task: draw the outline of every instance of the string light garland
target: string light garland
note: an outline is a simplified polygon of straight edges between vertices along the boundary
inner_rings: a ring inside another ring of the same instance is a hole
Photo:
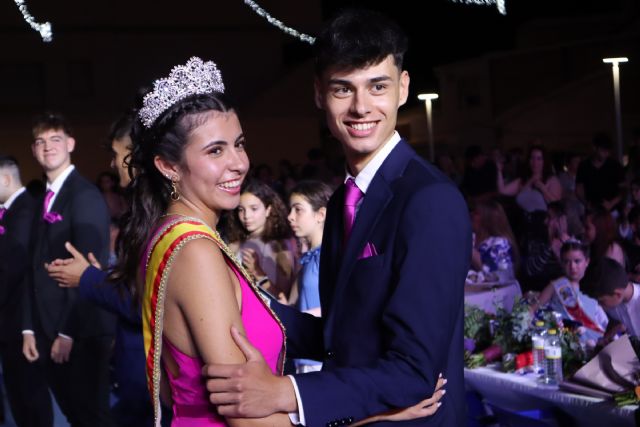
[[[506,15],[506,0],[452,0],[453,2],[458,3],[470,4],[481,5],[496,5],[498,10],[501,15]]]
[[[25,0],[14,0],[17,6],[22,14],[24,19],[29,25],[29,26],[40,34],[44,42],[51,42],[53,37],[52,31],[51,22],[40,23],[36,22],[33,16],[29,12],[26,5]]]
[[[285,33],[289,35],[297,38],[302,41],[312,44],[315,42],[315,38],[306,34],[299,32],[292,28],[285,25],[279,20],[273,17],[254,1],[250,0],[244,0],[244,3],[250,7],[254,12],[265,19],[271,24],[278,28]]]

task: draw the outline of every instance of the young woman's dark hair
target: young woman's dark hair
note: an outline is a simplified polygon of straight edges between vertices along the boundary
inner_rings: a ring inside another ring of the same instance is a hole
[[[542,155],[544,164],[543,168],[542,177],[543,182],[546,182],[553,174],[553,167],[551,159],[550,159],[547,151],[541,144],[535,144],[530,146],[527,157],[524,170],[524,174],[521,179],[523,184],[527,181],[532,177],[532,172],[529,160],[530,160],[531,156],[534,151],[539,151]]]
[[[578,251],[582,252],[585,258],[588,259],[590,258],[590,246],[581,242],[577,240],[567,240],[562,246],[560,252],[561,256],[571,251]]]
[[[287,208],[279,195],[268,185],[256,179],[249,179],[244,182],[242,186],[241,194],[249,193],[260,199],[266,208],[271,208],[270,214],[267,218],[261,238],[263,242],[286,239],[292,237],[292,232],[287,219]],[[225,215],[226,222],[224,226],[224,234],[229,242],[244,242],[250,235],[241,224],[236,211],[235,215]]]
[[[169,162],[186,167],[183,161],[183,154],[191,132],[206,122],[209,112],[222,112],[235,111],[230,101],[222,94],[216,93],[190,96],[176,103],[161,114],[150,128],[146,128],[138,118],[134,124],[131,135],[133,143],[129,166],[130,172],[133,178],[128,188],[130,200],[130,211],[124,215],[117,245],[118,262],[110,276],[110,280],[115,283],[126,283],[135,301],[140,301],[143,285],[140,275],[140,264],[151,229],[160,219],[168,207],[171,191],[171,181],[162,175],[154,164],[154,157],[159,156]]]

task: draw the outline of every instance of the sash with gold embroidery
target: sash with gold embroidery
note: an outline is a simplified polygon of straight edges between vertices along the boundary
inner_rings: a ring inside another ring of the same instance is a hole
[[[213,241],[234,264],[249,284],[251,288],[282,329],[284,335],[284,327],[275,314],[270,308],[268,299],[259,291],[252,277],[237,260],[232,252],[220,237],[217,232],[196,218],[176,216],[171,218],[159,227],[150,241],[141,264],[141,272],[145,282],[142,304],[142,317],[144,346],[146,358],[145,368],[148,386],[154,408],[154,415],[155,425],[159,427],[161,418],[160,401],[160,386],[162,373],[161,362],[163,327],[164,302],[168,278],[172,263],[180,250],[186,243],[192,240],[203,238]],[[283,345],[280,363],[280,373],[282,374],[284,358],[286,350]]]

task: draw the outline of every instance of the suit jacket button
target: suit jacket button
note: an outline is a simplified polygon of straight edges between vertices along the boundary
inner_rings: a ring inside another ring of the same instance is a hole
[[[331,350],[327,350],[325,356],[325,358],[329,360],[329,359],[333,359],[335,357],[335,353]]]
[[[347,422],[349,424],[353,423],[354,422],[354,418],[352,417],[348,417]]]

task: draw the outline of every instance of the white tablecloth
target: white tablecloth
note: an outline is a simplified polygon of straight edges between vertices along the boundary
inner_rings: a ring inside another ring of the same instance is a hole
[[[533,373],[524,376],[504,373],[484,367],[475,369],[465,369],[465,382],[467,387],[477,392],[494,405],[510,411],[545,410],[556,408],[560,409],[576,421],[577,425],[587,427],[630,427],[635,426],[634,415],[637,406],[616,407],[613,401],[573,394],[563,391],[550,389],[538,384]]]
[[[495,287],[490,289],[478,290],[472,285],[465,285],[465,303],[479,307],[487,312],[496,314],[496,304],[501,305],[510,312],[513,306],[516,297],[521,296],[522,294],[519,283],[515,280],[513,283],[507,286]]]

